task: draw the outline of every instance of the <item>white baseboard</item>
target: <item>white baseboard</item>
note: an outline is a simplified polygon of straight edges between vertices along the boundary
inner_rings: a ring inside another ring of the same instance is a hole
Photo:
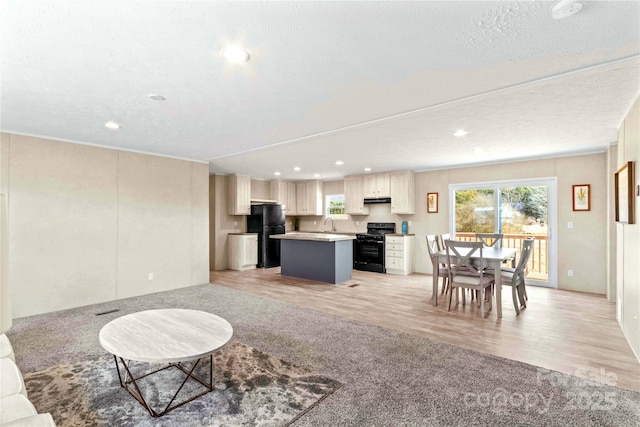
[[[631,341],[627,335],[624,329],[620,320],[621,319],[617,319],[622,332],[631,350],[640,364],[640,356],[635,350],[632,344],[631,345]]]

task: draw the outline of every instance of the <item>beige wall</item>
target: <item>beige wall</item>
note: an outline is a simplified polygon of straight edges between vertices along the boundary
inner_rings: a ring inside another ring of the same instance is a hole
[[[207,165],[192,162],[17,135],[10,135],[1,142],[9,150],[9,165],[8,169],[10,274],[14,318],[208,282],[208,170]],[[148,280],[148,273],[153,273],[153,280]]]
[[[607,276],[606,297],[611,302],[616,302],[616,274],[617,244],[615,216],[615,201],[614,182],[614,174],[617,169],[617,145],[614,144],[609,147],[606,153],[607,171],[608,206],[606,223],[607,225],[607,260],[606,264],[607,268]]]
[[[0,133],[0,332],[3,333],[11,327],[12,323],[12,314],[10,292],[8,277],[8,200],[7,196],[8,188],[9,134]]]
[[[607,167],[605,153],[590,155],[569,157],[427,172],[416,174],[416,213],[412,221],[414,225],[410,230],[419,236],[416,264],[417,271],[431,273],[431,266],[426,256],[427,250],[423,235],[447,232],[449,228],[449,199],[448,190],[449,184],[557,177],[557,214],[558,230],[551,231],[556,238],[558,253],[558,288],[603,294],[606,292],[607,269],[603,261],[606,257],[607,249],[606,239],[607,191],[606,173]],[[573,184],[590,184],[592,194],[590,212],[573,212],[571,197]],[[439,192],[439,212],[435,214],[427,214],[424,204],[427,192]],[[567,277],[567,269],[574,269],[574,277]],[[573,222],[573,229],[568,229],[567,225],[569,221]]]
[[[616,292],[618,316],[622,329],[637,357],[640,358],[640,327],[639,323],[640,313],[640,229],[639,223],[640,219],[640,201],[636,194],[635,200],[636,224],[617,224],[617,292]],[[632,160],[635,165],[635,179],[636,187],[640,182],[638,170],[640,166],[640,108],[640,98],[637,98],[620,128],[617,155],[617,168]]]

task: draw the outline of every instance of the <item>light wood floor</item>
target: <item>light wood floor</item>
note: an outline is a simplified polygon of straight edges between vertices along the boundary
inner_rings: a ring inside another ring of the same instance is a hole
[[[344,284],[334,285],[281,277],[279,268],[243,271],[211,271],[211,283],[288,302],[307,308],[495,355],[574,375],[579,368],[593,374],[602,372],[616,374],[618,387],[640,391],[640,364],[632,352],[615,318],[615,305],[596,295],[528,286],[529,306],[516,316],[509,292],[503,292],[503,319],[498,319],[494,311],[485,319],[480,318],[478,308],[473,304],[459,305],[448,312],[445,304],[439,297],[439,306],[433,306],[431,302],[431,276],[423,274],[403,276],[354,271],[353,280]]]

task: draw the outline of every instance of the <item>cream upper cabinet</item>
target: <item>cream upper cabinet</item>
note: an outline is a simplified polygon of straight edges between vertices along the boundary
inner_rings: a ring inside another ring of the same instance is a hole
[[[390,173],[380,173],[378,174],[373,174],[363,175],[364,197],[371,198],[390,197]]]
[[[288,186],[286,181],[278,180],[270,180],[270,199],[277,201],[277,203],[282,205],[286,205],[287,201],[288,190]]]
[[[349,176],[345,177],[344,182],[345,206],[345,211],[347,214],[358,215],[365,215],[369,213],[368,205],[364,205],[364,182],[362,174],[355,176]]]
[[[272,200],[276,200],[279,204],[284,205],[284,213],[289,216],[296,215],[297,211],[296,183],[288,181],[278,180],[271,180],[270,185],[270,196]]]
[[[285,204],[286,208],[285,215],[297,215],[297,197],[296,184],[293,182],[287,182],[287,195]]]
[[[250,209],[251,205],[250,201],[251,193],[251,179],[249,175],[231,174],[229,177],[229,198],[228,213],[231,215],[250,215]]]
[[[390,173],[391,213],[400,214],[415,214],[415,175],[413,171],[409,170],[404,170],[402,171],[395,171]]]
[[[323,185],[322,181],[316,180],[311,180],[309,181],[304,181],[296,183],[296,197],[297,215],[315,215],[319,216],[323,215]]]

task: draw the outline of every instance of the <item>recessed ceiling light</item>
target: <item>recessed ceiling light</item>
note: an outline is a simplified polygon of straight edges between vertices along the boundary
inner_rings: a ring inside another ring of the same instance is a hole
[[[321,174],[316,173],[315,175],[314,173],[314,177],[316,177],[316,178],[321,176],[319,175]]]
[[[334,163],[337,165],[343,165],[344,163],[343,161],[339,160]]]
[[[164,101],[165,99],[165,97],[161,95],[155,94],[149,94],[148,96],[151,100],[158,101]]]
[[[453,134],[454,136],[459,137],[465,136],[469,133],[463,129],[457,129]]]
[[[560,0],[553,5],[551,10],[552,14],[552,18],[557,19],[563,19],[573,15],[580,11],[583,7],[582,3],[575,0]]]
[[[116,130],[120,128],[120,126],[118,123],[111,121],[109,121],[105,123],[104,126],[109,129]]]
[[[371,168],[369,167],[367,167],[365,168],[364,169],[365,172],[370,172],[371,170]]]
[[[483,153],[484,151],[485,150],[481,147],[477,147],[473,149],[474,154],[477,154],[478,155]]]
[[[274,175],[278,176],[282,174],[278,171],[277,171],[273,173],[275,174]]]
[[[292,169],[295,171],[300,171],[301,169],[301,168],[297,166]]]
[[[222,49],[221,54],[226,61],[233,63],[240,63],[247,62],[250,57],[248,52],[236,46],[230,46]]]

